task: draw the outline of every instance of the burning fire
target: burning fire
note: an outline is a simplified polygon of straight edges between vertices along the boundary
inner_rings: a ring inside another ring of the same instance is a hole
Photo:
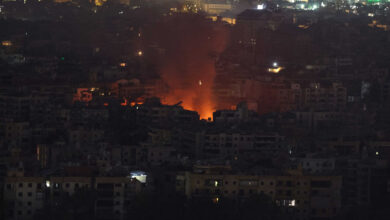
[[[197,111],[201,119],[212,119],[213,112],[215,111],[215,107],[213,105],[212,92],[211,88],[212,80],[207,87],[202,82],[202,85],[198,84],[199,88],[190,87],[186,88],[178,89],[171,89],[167,96],[162,100],[164,104],[172,105],[177,103],[182,102],[181,106],[185,109],[195,111]]]
[[[211,24],[204,17],[197,15],[185,15],[181,16],[172,16],[172,20],[160,23],[150,29],[150,34],[151,40],[155,42],[166,51],[163,57],[157,61],[160,67],[159,72],[160,76],[169,88],[168,92],[161,92],[160,97],[163,103],[172,105],[182,101],[183,108],[190,110],[197,111],[202,119],[212,118],[212,115],[215,110],[215,103],[212,92],[213,83],[216,74],[214,65],[216,56],[224,50],[227,42],[228,31],[226,27],[222,25],[217,27],[215,23]]]

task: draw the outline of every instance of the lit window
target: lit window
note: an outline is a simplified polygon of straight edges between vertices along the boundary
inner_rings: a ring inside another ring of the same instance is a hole
[[[12,46],[12,42],[10,41],[2,41],[2,46]]]

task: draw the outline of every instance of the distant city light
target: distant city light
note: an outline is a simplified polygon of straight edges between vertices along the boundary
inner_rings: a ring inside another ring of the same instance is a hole
[[[285,68],[278,66],[280,67],[274,68],[268,68],[268,72],[277,74],[278,73],[283,69]]]
[[[51,185],[49,180],[46,180],[46,187],[50,187],[50,185]]]
[[[296,202],[293,198],[293,200],[283,199],[285,200],[278,200],[276,201],[277,205],[281,206],[285,206],[292,207],[296,206]]]
[[[257,9],[260,10],[266,9],[265,8],[265,4],[259,4],[258,6],[257,4]]]
[[[142,56],[143,54],[143,53],[140,49],[137,53],[138,56]]]
[[[130,173],[130,177],[131,179],[135,179],[142,183],[146,183],[146,180],[147,176],[145,172],[141,171],[133,171],[131,172]]]
[[[273,67],[278,67],[278,63],[277,62],[273,62]]]
[[[368,13],[369,18],[370,17],[374,17],[374,13]]]
[[[200,87],[201,85],[202,87],[202,81],[200,79],[198,83]]]
[[[297,26],[302,29],[306,29],[310,27],[307,25],[301,25],[303,24]]]
[[[123,62],[119,64],[121,67],[126,67],[127,65],[127,63]]]

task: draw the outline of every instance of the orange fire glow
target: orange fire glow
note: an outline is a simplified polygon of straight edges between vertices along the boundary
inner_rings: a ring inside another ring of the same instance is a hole
[[[128,102],[126,98],[124,98],[124,102],[120,103],[121,106],[127,106],[128,104]]]
[[[133,107],[137,105],[142,105],[145,103],[142,101],[137,101],[139,100],[131,102],[130,101],[130,106]]]
[[[186,74],[184,77],[180,77],[181,72],[175,70],[177,64],[165,68],[162,77],[169,87],[169,91],[162,99],[162,103],[172,105],[182,102],[181,106],[185,109],[195,111],[197,111],[201,119],[212,119],[212,115],[215,110],[212,88],[215,75],[215,72],[213,60],[199,59],[196,64],[198,66],[189,71],[193,74]]]
[[[210,25],[209,21],[198,15],[185,15],[178,17],[172,17],[172,20],[156,26],[150,30],[150,36],[154,42],[158,42],[158,44],[166,50],[163,58],[157,61],[160,65],[160,76],[168,87],[168,92],[161,92],[160,98],[163,104],[173,105],[182,102],[182,108],[190,110],[197,111],[201,119],[205,119],[212,118],[212,115],[215,110],[215,102],[212,91],[214,80],[216,73],[214,64],[217,56],[225,49],[228,36],[228,30],[224,25],[218,26],[214,24]]]
[[[162,100],[163,104],[173,105],[182,102],[181,106],[186,110],[197,111],[201,119],[212,119],[212,113],[216,110],[213,104],[214,103],[212,97],[211,91],[211,87],[205,88],[201,92],[200,90],[198,94],[196,90],[192,91],[189,87],[189,89],[172,89],[168,95]]]

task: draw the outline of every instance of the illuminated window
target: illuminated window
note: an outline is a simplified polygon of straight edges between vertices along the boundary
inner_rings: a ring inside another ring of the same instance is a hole
[[[207,179],[206,181],[205,179],[205,184],[206,186],[210,186],[219,187],[223,185],[222,182],[223,184],[222,180]]]
[[[296,205],[296,204],[295,200],[277,200],[276,203],[277,205],[282,206],[291,207],[295,207]]]
[[[240,181],[239,185],[242,186],[258,186],[258,181],[256,180],[242,180],[244,181]]]
[[[12,46],[12,42],[10,41],[2,41],[2,46]]]
[[[260,10],[266,9],[265,8],[265,4],[259,4],[258,6],[257,4],[257,9]]]

